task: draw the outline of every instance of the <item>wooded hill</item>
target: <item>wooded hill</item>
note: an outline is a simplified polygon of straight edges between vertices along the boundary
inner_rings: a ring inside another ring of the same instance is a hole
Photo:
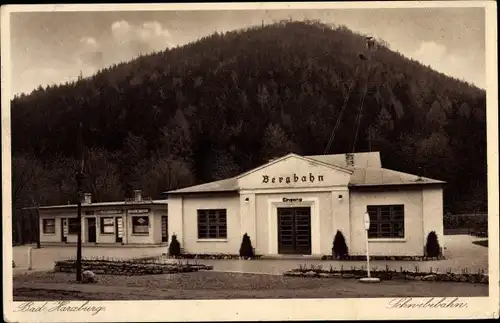
[[[445,209],[454,212],[471,212],[486,209],[486,110],[485,91],[466,83],[443,75],[390,49],[383,41],[379,42],[370,60],[360,60],[360,53],[366,53],[366,38],[342,26],[326,25],[316,21],[273,24],[209,36],[187,45],[140,57],[130,62],[112,66],[77,82],[37,89],[30,94],[16,97],[12,103],[13,199],[15,209],[34,204],[64,204],[75,199],[75,152],[78,122],[82,121],[86,151],[86,173],[85,188],[97,201],[122,200],[133,189],[142,189],[145,195],[158,199],[163,191],[232,176],[264,163],[270,158],[292,152],[303,154],[323,154],[346,97],[351,94],[329,153],[352,152],[358,111],[363,96],[364,100],[358,136],[355,145],[355,151],[381,151],[382,161],[385,167],[446,181]],[[348,86],[359,67],[353,91]],[[368,91],[362,96],[366,81]]]

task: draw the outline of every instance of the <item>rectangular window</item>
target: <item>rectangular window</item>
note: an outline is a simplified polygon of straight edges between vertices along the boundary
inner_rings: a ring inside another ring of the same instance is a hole
[[[215,209],[211,210],[198,210],[198,216],[197,220],[198,224],[198,239],[223,239],[227,238],[227,233],[226,210],[224,209]]]
[[[80,223],[77,218],[68,218],[68,234],[78,234],[79,226],[80,228]]]
[[[367,211],[370,216],[370,227],[368,233],[368,237],[372,239],[383,238],[404,238],[404,205],[379,205],[377,206],[367,206]]]
[[[55,219],[43,219],[43,233],[46,234],[55,234]]]
[[[132,219],[132,233],[137,234],[149,234],[149,217],[147,216],[133,216]]]
[[[101,234],[113,234],[115,225],[114,222],[114,218],[112,217],[102,217],[100,223],[100,230]]]

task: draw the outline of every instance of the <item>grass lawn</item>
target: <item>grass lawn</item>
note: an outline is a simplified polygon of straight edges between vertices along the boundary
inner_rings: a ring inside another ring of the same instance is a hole
[[[479,240],[477,241],[473,241],[474,244],[479,245],[484,247],[488,247],[488,240]]]
[[[74,274],[41,272],[14,277],[14,301],[61,300],[151,300],[186,299],[281,298],[350,298],[373,297],[461,297],[488,296],[488,285],[479,284],[410,281],[386,281],[379,284],[363,284],[356,280],[287,277],[276,275],[246,274],[203,271],[191,273],[139,276],[122,276],[100,275],[98,284],[79,284],[74,281]]]

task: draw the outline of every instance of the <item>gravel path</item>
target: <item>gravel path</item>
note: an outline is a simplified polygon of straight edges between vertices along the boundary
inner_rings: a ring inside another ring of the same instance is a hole
[[[201,299],[258,298],[336,298],[379,297],[447,297],[454,296],[467,297],[488,295],[488,285],[461,284],[457,283],[387,281],[380,284],[363,284],[356,280],[284,277],[286,276],[209,272],[162,275],[136,276],[129,277],[100,275],[98,284],[88,284],[84,285],[74,282],[74,274],[52,273],[36,273],[29,275],[18,276],[14,280],[14,301],[27,300],[76,299],[101,300],[116,300]]]

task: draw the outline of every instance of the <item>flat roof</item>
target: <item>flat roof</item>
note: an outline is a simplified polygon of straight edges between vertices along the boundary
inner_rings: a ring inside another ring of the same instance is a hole
[[[168,199],[162,199],[160,200],[154,200],[132,201],[114,201],[106,202],[84,203],[81,204],[82,208],[104,207],[113,206],[133,206],[156,205],[168,205]],[[72,208],[76,208],[78,204],[64,204],[62,205],[40,206],[38,209],[57,209]],[[32,209],[37,209],[36,207],[26,207],[25,210]]]

